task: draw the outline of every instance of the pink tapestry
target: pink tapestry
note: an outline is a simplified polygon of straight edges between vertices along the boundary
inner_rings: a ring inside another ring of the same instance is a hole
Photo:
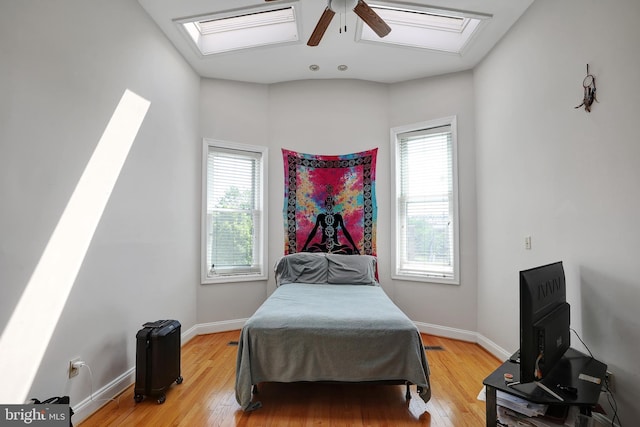
[[[377,208],[375,194],[375,176],[377,149],[347,155],[316,155],[299,153],[282,148],[285,179],[284,211],[285,223],[285,254],[300,252],[324,252],[328,253],[376,255],[376,230]]]

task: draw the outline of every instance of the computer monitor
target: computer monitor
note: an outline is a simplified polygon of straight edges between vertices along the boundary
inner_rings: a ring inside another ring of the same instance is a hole
[[[520,383],[528,383],[542,379],[560,359],[570,346],[570,307],[566,300],[566,288],[564,271],[562,261],[519,272],[520,286]]]

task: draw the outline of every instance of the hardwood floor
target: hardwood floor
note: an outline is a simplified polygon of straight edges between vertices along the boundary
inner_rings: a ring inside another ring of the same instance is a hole
[[[422,334],[424,346],[440,346],[443,350],[426,350],[431,372],[432,398],[425,405],[412,386],[412,398],[407,404],[404,386],[295,383],[291,384],[266,383],[260,385],[259,398],[264,407],[245,414],[235,401],[235,370],[237,347],[228,343],[239,340],[239,330],[195,337],[182,348],[182,375],[185,381],[179,385],[174,384],[168,391],[166,402],[160,406],[154,398],[145,398],[140,404],[133,401],[133,385],[120,395],[119,402],[110,402],[83,422],[80,427],[105,426],[220,426],[272,427],[297,426],[347,427],[418,426],[444,427],[485,426],[484,402],[476,400],[484,378],[500,365],[499,361],[476,344]]]

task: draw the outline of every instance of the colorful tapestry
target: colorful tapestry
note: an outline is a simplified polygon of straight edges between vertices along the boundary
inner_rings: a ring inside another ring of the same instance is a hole
[[[285,223],[285,254],[300,252],[324,252],[328,253],[376,255],[376,231],[377,209],[375,193],[375,176],[377,149],[346,155],[310,155],[282,149],[285,179],[284,211]]]

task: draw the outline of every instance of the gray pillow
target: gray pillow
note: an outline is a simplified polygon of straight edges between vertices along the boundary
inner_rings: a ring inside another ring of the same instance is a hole
[[[333,284],[370,285],[376,285],[376,258],[370,255],[354,255],[332,254],[327,254],[328,266],[328,283]]]
[[[328,262],[324,253],[313,253],[299,252],[301,253],[290,254],[283,257],[278,261],[275,268],[276,276],[276,281],[278,285],[289,283],[309,283],[313,284],[322,283],[327,283]]]

